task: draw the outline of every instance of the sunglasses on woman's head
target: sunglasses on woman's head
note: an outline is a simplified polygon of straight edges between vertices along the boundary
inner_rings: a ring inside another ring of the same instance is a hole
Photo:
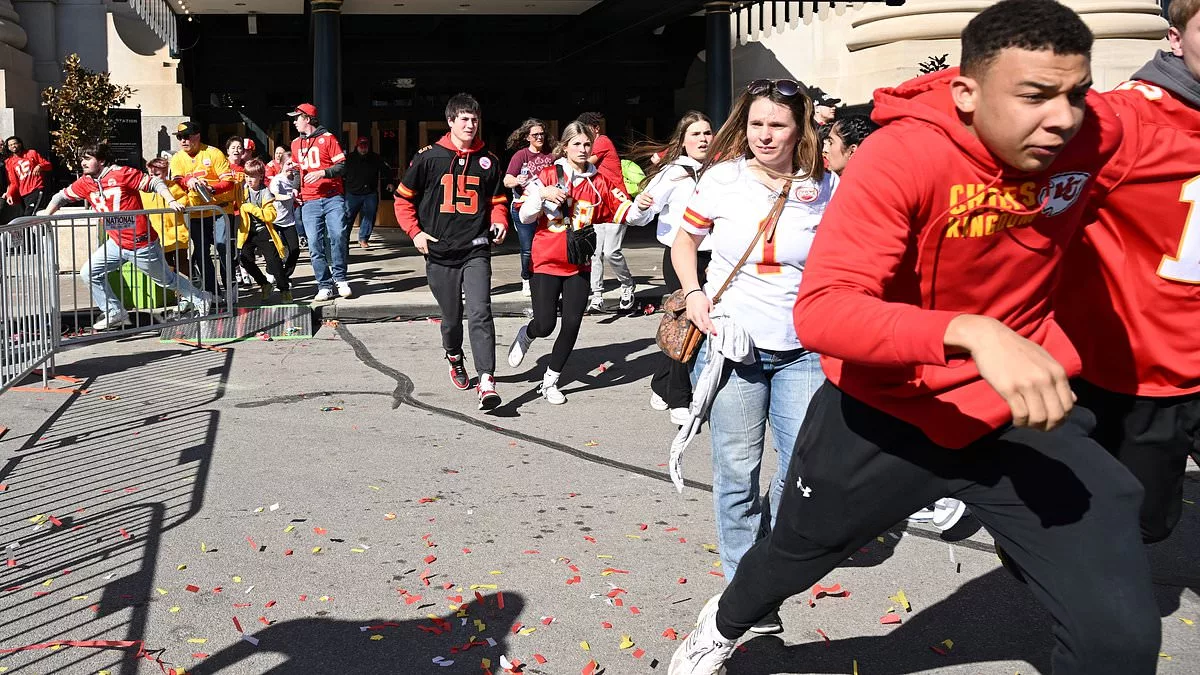
[[[779,79],[775,80],[767,79],[759,79],[751,82],[747,87],[747,92],[756,96],[767,94],[773,89],[782,96],[787,97],[792,97],[797,95],[801,90],[800,84],[794,80],[788,79]]]

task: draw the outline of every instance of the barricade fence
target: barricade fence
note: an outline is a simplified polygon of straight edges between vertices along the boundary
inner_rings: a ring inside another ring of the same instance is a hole
[[[0,394],[39,367],[52,371],[54,354],[62,347],[230,316],[238,294],[233,272],[237,226],[217,205],[186,206],[180,213],[169,209],[105,212],[75,212],[20,218],[0,227],[0,319],[4,327],[4,343],[0,351]]]

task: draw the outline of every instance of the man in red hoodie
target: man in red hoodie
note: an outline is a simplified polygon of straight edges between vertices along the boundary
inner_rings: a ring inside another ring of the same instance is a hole
[[[697,628],[674,654],[669,675],[717,675],[743,633],[793,595],[807,590],[870,539],[924,505],[948,495],[964,501],[1030,581],[1028,588],[1057,621],[1051,663],[1057,675],[1148,675],[1155,672],[1162,629],[1137,521],[1142,488],[1128,470],[1089,437],[1096,418],[1076,406],[1067,378],[1079,372],[1080,358],[1053,317],[1051,297],[1065,248],[1075,235],[1086,207],[1086,189],[1122,140],[1115,113],[1090,88],[1091,33],[1075,12],[1052,0],[1004,0],[979,13],[962,33],[961,70],[942,71],[876,93],[874,119],[884,126],[864,141],[823,218],[794,307],[797,333],[805,347],[822,354],[828,382],[814,395],[796,444],[773,532],[746,552],[729,587],[702,610]],[[913,163],[912,148],[920,148],[924,162]]]
[[[496,156],[486,150],[479,136],[480,106],[472,96],[459,93],[449,100],[445,112],[450,131],[434,144],[420,149],[397,187],[394,208],[398,224],[411,237],[417,250],[426,258],[427,281],[442,313],[441,333],[452,384],[461,391],[469,388],[471,380],[464,364],[463,341],[464,294],[473,361],[478,377],[476,388],[480,409],[493,409],[502,402],[495,388],[495,332],[490,300],[491,288],[490,244],[502,244],[507,231],[508,215],[507,198],[503,184],[504,168]]]

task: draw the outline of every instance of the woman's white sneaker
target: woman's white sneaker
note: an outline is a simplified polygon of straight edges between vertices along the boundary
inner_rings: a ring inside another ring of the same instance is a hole
[[[652,392],[649,405],[650,405],[651,409],[658,411],[665,411],[669,409],[668,403],[660,396],[656,393]]]
[[[549,384],[543,383],[539,388],[539,392],[548,403],[555,405],[559,405],[564,404],[567,400],[565,396],[557,387],[557,383]]]
[[[508,363],[510,367],[515,368],[520,366],[530,345],[534,339],[528,335],[528,323],[520,327],[516,336],[510,346],[508,354]]]
[[[669,664],[668,675],[724,675],[726,670],[724,665],[736,647],[737,641],[728,639],[721,635],[716,626],[716,617],[720,594],[710,599],[701,610],[695,628],[676,650]]]

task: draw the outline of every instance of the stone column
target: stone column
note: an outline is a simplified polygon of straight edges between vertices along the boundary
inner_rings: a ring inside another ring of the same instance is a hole
[[[313,69],[313,87],[314,103],[318,109],[320,121],[328,130],[341,140],[342,134],[342,94],[341,71],[340,20],[342,0],[311,0],[312,13]]]
[[[731,10],[733,3],[723,1],[705,3],[707,35],[705,56],[706,62],[706,110],[712,121],[714,128],[719,128],[729,115],[732,97],[732,57]]]
[[[9,0],[0,0],[0,136],[21,135],[27,145],[45,151],[47,147],[45,116],[40,106],[39,89],[33,75],[34,59],[22,50],[29,42],[29,37],[21,24],[19,15]]]
[[[14,5],[21,18],[22,24],[27,32],[33,37],[25,47],[25,51],[33,57],[33,75],[40,89],[59,82],[61,77],[61,64],[58,57],[56,30],[56,10],[57,0],[15,0]]]

